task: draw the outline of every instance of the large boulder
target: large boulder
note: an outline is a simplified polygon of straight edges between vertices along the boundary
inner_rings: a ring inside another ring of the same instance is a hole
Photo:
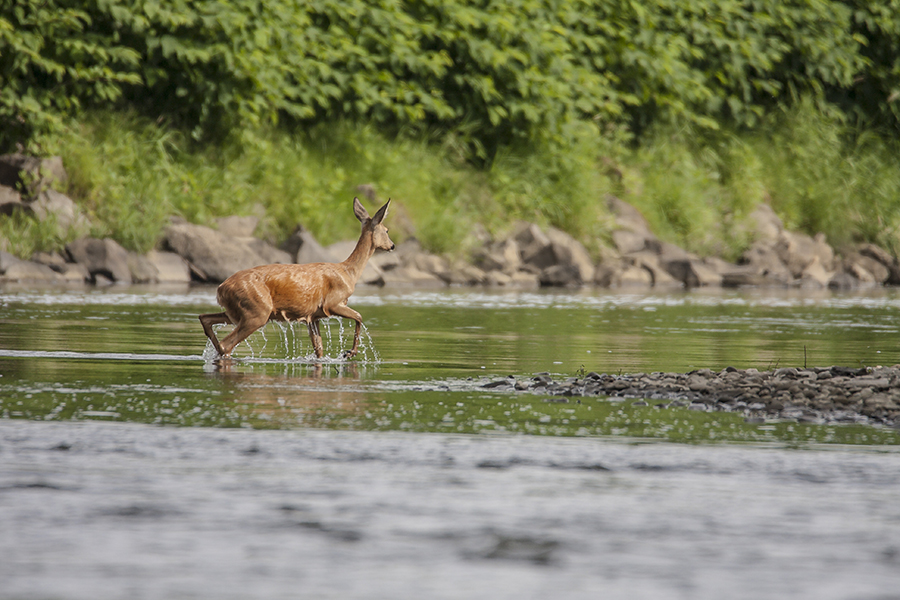
[[[34,200],[26,204],[28,208],[39,220],[43,221],[54,217],[59,233],[64,234],[73,228],[84,233],[89,227],[89,222],[74,201],[64,194],[52,189],[46,189],[37,194]]]
[[[160,283],[189,283],[191,280],[191,274],[189,265],[182,257],[172,252],[154,251],[148,253],[146,257],[156,270],[156,281]]]
[[[565,286],[589,283],[594,279],[594,264],[584,246],[570,235],[551,226],[546,233],[534,224],[523,224],[518,229],[513,238],[520,250],[521,259],[524,267],[533,267],[540,275],[541,285]]]
[[[22,260],[4,251],[0,251],[0,282],[59,282],[64,280],[61,275],[46,265],[35,262]]]
[[[132,283],[132,278],[128,252],[112,239],[81,238],[67,245],[66,249],[72,261],[84,265],[91,277],[92,281],[97,281],[99,277],[118,283]]]
[[[221,282],[240,270],[271,263],[267,259],[255,251],[246,243],[239,239],[230,238],[208,227],[186,223],[173,223],[164,232],[164,248],[178,254],[190,263],[194,275],[200,280],[210,282]]]
[[[281,245],[280,249],[288,253],[293,263],[304,264],[322,262],[333,262],[337,259],[330,252],[320,245],[311,232],[298,225],[290,237]],[[337,260],[342,260],[347,257],[343,257]]]

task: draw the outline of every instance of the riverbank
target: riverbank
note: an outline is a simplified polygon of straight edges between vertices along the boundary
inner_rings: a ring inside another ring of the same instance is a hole
[[[685,373],[644,373],[611,375],[592,372],[578,378],[555,379],[548,373],[538,374],[531,378],[508,378],[487,383],[482,387],[554,395],[548,402],[579,402],[578,397],[606,395],[613,401],[629,401],[634,405],[660,408],[683,407],[700,411],[721,411],[743,414],[748,422],[760,423],[769,420],[790,420],[814,424],[837,423],[873,424],[897,427],[900,422],[900,364],[889,367],[852,368],[839,366],[802,368],[783,368],[767,371],[729,367],[719,372],[701,369]]]
[[[474,228],[459,245],[469,249],[467,253],[437,254],[427,251],[415,236],[408,235],[394,253],[375,254],[361,278],[361,284],[394,287],[482,286],[517,289],[592,286],[606,288],[651,289],[766,286],[845,290],[900,284],[900,262],[888,250],[870,243],[835,248],[821,234],[813,236],[789,230],[768,203],[760,203],[748,216],[738,235],[749,242],[735,263],[713,256],[702,256],[659,238],[644,215],[634,206],[610,194],[596,200],[610,217],[609,232],[599,232],[588,246],[563,230],[523,221],[513,222],[502,234],[492,235],[484,228]],[[128,251],[112,238],[77,237],[58,252],[36,252],[26,261],[0,249],[0,282],[109,283],[219,283],[237,271],[262,264],[283,263],[338,262],[347,258],[355,244],[354,238],[324,246],[300,223],[291,235],[277,246],[256,235],[266,216],[232,216],[217,219],[213,228],[173,217],[149,253]],[[47,227],[58,227],[60,233],[89,229],[89,218],[73,200],[54,189],[68,180],[61,158],[41,159],[20,155],[0,155],[0,213],[28,215]],[[388,223],[412,231],[401,202],[394,202]],[[357,192],[375,206],[384,200],[371,185],[360,185]],[[353,221],[348,197],[346,221]]]

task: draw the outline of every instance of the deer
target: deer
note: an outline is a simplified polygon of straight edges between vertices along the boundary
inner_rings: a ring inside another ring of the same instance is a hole
[[[360,237],[350,256],[341,263],[277,264],[262,265],[236,272],[217,287],[217,303],[224,308],[223,312],[199,315],[199,319],[206,335],[212,343],[220,358],[228,359],[236,346],[270,321],[299,321],[307,325],[316,358],[323,359],[324,351],[319,328],[319,319],[337,316],[355,321],[355,332],[352,348],[342,353],[342,358],[349,359],[357,355],[359,349],[362,318],[358,312],[346,305],[368,261],[376,250],[392,251],[395,247],[383,222],[390,204],[390,198],[371,218],[358,199],[354,196],[353,207],[355,216],[362,224]],[[234,324],[234,329],[220,342],[212,328],[217,324]]]

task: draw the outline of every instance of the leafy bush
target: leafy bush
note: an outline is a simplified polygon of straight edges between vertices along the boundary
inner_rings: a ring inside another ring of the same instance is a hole
[[[302,126],[344,119],[373,123],[390,132],[409,130],[455,136],[465,146],[467,157],[487,166],[501,148],[523,143],[577,144],[572,124],[582,120],[626,126],[638,134],[656,122],[688,121],[706,127],[757,125],[772,106],[810,93],[827,94],[847,111],[897,127],[900,95],[900,0],[577,0],[561,3],[551,0],[342,0],[245,2],[160,0],[0,0],[0,148],[30,141],[32,135],[58,127],[60,115],[87,104],[104,107],[128,105],[189,131],[195,139],[229,134],[278,122]]]

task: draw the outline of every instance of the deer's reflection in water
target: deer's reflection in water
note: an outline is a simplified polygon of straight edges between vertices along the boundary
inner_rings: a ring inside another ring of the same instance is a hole
[[[314,426],[326,426],[332,419],[339,418],[344,419],[367,412],[370,402],[369,395],[362,384],[361,370],[367,369],[351,362],[333,363],[250,363],[228,359],[213,362],[214,369],[207,372],[209,376],[222,380],[222,400],[235,402],[237,407],[251,411],[251,417],[267,423],[274,427],[303,425]]]

